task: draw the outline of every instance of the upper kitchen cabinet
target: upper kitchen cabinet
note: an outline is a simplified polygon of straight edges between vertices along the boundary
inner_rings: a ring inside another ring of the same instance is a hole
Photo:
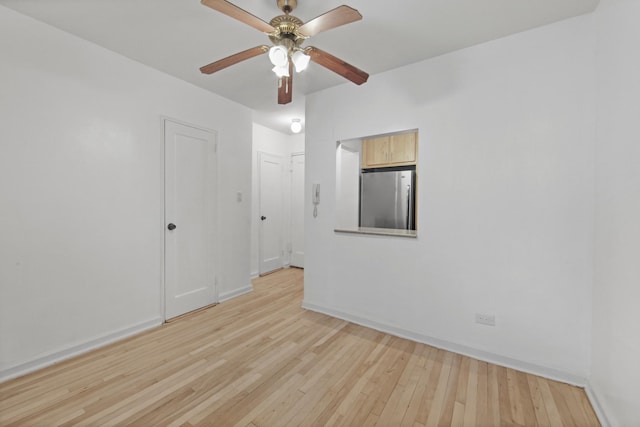
[[[415,165],[417,158],[417,132],[410,132],[376,137],[363,140],[362,147],[362,168],[371,168],[390,167],[410,165]]]

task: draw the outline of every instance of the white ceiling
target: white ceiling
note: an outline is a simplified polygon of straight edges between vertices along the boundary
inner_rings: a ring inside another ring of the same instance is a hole
[[[301,117],[304,124],[304,99],[306,94],[341,84],[354,84],[313,62],[303,74],[295,74],[293,84],[293,102],[285,106],[277,104],[277,83],[267,56],[263,55],[233,66],[212,75],[204,75],[199,72],[199,67],[251,47],[270,43],[265,34],[200,4],[199,0],[0,0],[0,4],[44,22],[253,109],[255,122],[284,133],[290,133],[288,126],[292,117]],[[304,46],[316,46],[368,72],[373,80],[376,74],[438,55],[574,16],[590,12],[597,6],[599,0],[411,0],[397,1],[363,0],[298,0],[298,8],[292,13],[305,22],[344,3],[360,11],[363,20],[319,34],[306,42]],[[275,0],[233,0],[234,4],[267,21],[280,13]]]

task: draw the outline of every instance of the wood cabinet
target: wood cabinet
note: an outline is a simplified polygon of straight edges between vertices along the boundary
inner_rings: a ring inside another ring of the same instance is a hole
[[[377,137],[363,140],[362,151],[362,168],[373,168],[411,165],[415,165],[417,160],[417,134],[414,132]]]

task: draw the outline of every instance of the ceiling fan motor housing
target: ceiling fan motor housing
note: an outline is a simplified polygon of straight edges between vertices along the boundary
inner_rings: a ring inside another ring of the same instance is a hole
[[[270,40],[276,45],[286,45],[288,48],[290,44],[297,46],[301,45],[306,38],[296,30],[305,23],[298,18],[291,15],[281,15],[275,17],[270,21],[270,25],[276,29],[274,34],[269,35]]]

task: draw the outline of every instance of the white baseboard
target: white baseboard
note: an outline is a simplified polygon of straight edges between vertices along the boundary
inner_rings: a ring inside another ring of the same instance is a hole
[[[255,279],[260,277],[260,273],[257,271],[253,271],[255,272],[251,272],[250,275],[251,280]],[[284,269],[289,268],[291,267],[290,263],[284,263],[281,267],[272,271],[277,271],[280,269]],[[272,272],[268,272],[264,274],[268,274]]]
[[[541,366],[518,360],[455,343],[425,335],[375,321],[375,320],[325,307],[305,300],[302,304],[303,308],[341,319],[399,337],[404,338],[487,362],[562,382],[581,387],[585,387],[586,379],[579,375],[568,373],[555,369]]]
[[[612,425],[603,404],[603,401],[600,396],[598,392],[595,390],[590,382],[586,382],[585,391],[590,402],[602,427],[609,427]]]
[[[163,321],[161,317],[156,317],[119,330],[106,334],[79,344],[75,344],[62,349],[50,352],[26,362],[15,365],[7,368],[3,368],[0,372],[0,382],[21,376],[90,351],[129,337],[161,325]]]
[[[253,291],[253,286],[250,284],[247,286],[227,292],[223,293],[219,295],[219,301],[220,303],[237,297],[244,294],[249,293]]]
[[[117,331],[112,332],[85,342],[68,346],[64,348],[44,354],[26,362],[0,369],[0,383],[32,372],[90,351],[129,337],[158,326],[163,323],[162,317],[156,317]],[[220,295],[219,302],[223,302],[239,296],[253,291],[253,286],[250,284],[246,286]]]

